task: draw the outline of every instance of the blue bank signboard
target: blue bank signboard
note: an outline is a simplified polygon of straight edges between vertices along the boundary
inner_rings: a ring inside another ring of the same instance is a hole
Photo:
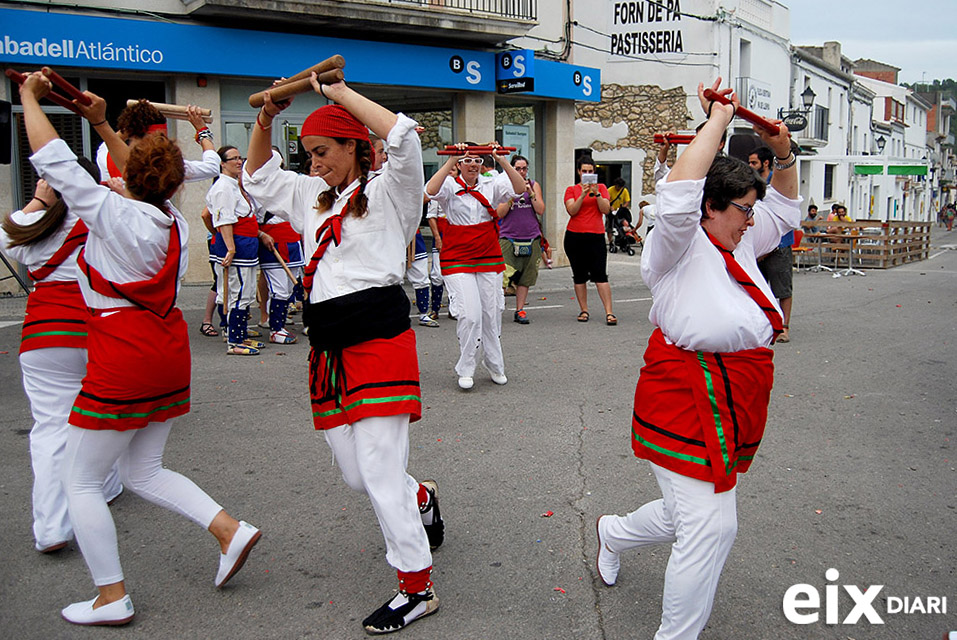
[[[343,55],[347,62],[345,73],[349,82],[455,90],[496,91],[495,53],[383,42],[359,41],[307,35],[243,30],[143,20],[97,17],[26,10],[0,9],[0,62],[10,66],[33,67],[41,65],[166,73],[185,73],[268,78],[291,75],[335,54]],[[579,100],[598,100],[578,88],[566,95],[566,82],[549,88],[547,80],[535,80],[538,85],[532,95]],[[547,62],[535,60],[536,71]],[[573,71],[572,66],[549,62],[569,69],[569,76]],[[598,70],[588,69],[592,76],[598,77]]]

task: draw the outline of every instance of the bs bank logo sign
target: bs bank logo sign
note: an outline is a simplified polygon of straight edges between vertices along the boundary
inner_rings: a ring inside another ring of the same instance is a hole
[[[933,614],[947,615],[948,611],[948,601],[946,596],[900,595],[880,597],[885,585],[870,585],[865,588],[854,585],[844,585],[836,584],[840,577],[839,570],[830,567],[825,573],[825,579],[830,583],[823,586],[823,604],[821,591],[811,584],[795,584],[788,588],[783,597],[783,612],[789,622],[800,625],[810,625],[815,623],[852,625],[863,623],[879,625],[885,623],[883,616]],[[853,605],[849,608],[841,605],[841,591],[850,598]],[[945,640],[957,640],[957,630],[944,635]]]

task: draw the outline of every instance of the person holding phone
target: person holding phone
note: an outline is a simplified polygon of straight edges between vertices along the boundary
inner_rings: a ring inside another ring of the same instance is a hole
[[[606,254],[604,218],[611,210],[609,194],[605,185],[598,183],[594,162],[590,156],[581,156],[577,162],[577,171],[581,182],[566,189],[564,197],[565,208],[570,217],[566,229],[563,247],[571,265],[575,294],[580,307],[579,322],[587,322],[589,318],[586,283],[590,280],[595,283],[600,298],[604,307],[606,324],[610,326],[617,325],[617,318],[613,313],[611,292],[606,269]]]

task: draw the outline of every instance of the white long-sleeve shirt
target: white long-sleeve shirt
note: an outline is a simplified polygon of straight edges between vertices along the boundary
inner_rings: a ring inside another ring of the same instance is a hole
[[[413,237],[421,217],[423,174],[421,144],[414,130],[416,122],[401,114],[384,142],[389,158],[381,173],[367,182],[365,192],[368,199],[367,213],[361,219],[348,214],[343,216],[340,245],[330,244],[318,266],[309,302],[317,303],[366,289],[401,283],[405,271],[406,249]],[[251,176],[243,175],[244,187],[265,209],[282,219],[290,222],[294,230],[302,235],[307,264],[317,247],[316,231],[328,218],[343,211],[359,184],[357,179],[338,195],[330,210],[319,213],[315,208],[318,196],[330,187],[322,178],[307,176],[280,169],[281,156],[274,152],[271,158]]]
[[[668,182],[662,181],[657,184],[657,220],[654,232],[648,235],[641,256],[641,275],[652,292],[654,299],[648,319],[661,329],[667,341],[683,349],[713,352],[735,352],[769,345],[773,334],[768,318],[743,288],[729,276],[723,256],[707,237],[701,225],[701,202],[705,179]],[[802,199],[790,200],[769,186],[765,198],[755,204],[754,225],[747,230],[733,252],[736,260],[758,287],[780,312],[780,307],[757,266],[756,255],[763,255],[776,247],[782,235],[800,225]]]
[[[11,238],[0,228],[0,249],[5,255],[23,265],[31,271],[42,267],[60,248],[79,218],[69,210],[60,228],[45,239],[26,245],[10,247]],[[79,249],[78,247],[67,259],[42,281],[49,282],[67,282],[77,280],[79,273],[76,262]],[[19,210],[11,214],[12,221],[21,226],[28,226],[40,220],[45,213],[45,209],[28,213]]]
[[[430,197],[446,214],[449,224],[456,225],[473,225],[492,220],[492,217],[484,206],[473,195],[465,194],[458,196],[454,194],[462,190],[462,186],[451,176],[447,176],[436,195]],[[514,192],[508,175],[504,172],[492,177],[481,175],[477,176],[476,188],[488,201],[493,208],[513,197],[518,197]]]
[[[89,229],[84,259],[108,280],[118,283],[135,282],[152,278],[165,265],[172,224],[176,221],[179,227],[181,248],[180,259],[180,274],[185,273],[188,263],[188,225],[180,212],[167,202],[171,217],[153,205],[124,197],[97,183],[76,161],[76,156],[61,139],[55,139],[33,154],[31,161],[41,177],[60,193],[71,213],[83,220]],[[78,279],[87,306],[96,309],[130,306],[135,306],[126,300],[104,296],[91,290],[84,276]],[[177,279],[177,292],[181,283]]]
[[[211,214],[214,227],[218,228],[224,225],[237,223],[239,218],[253,216],[261,223],[265,212],[255,199],[248,200],[242,195],[238,180],[222,173],[218,180],[211,186],[206,196],[206,205]]]

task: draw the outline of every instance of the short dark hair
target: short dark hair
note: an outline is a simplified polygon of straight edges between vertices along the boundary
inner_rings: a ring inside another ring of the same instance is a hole
[[[583,164],[588,164],[594,167],[595,165],[594,161],[590,155],[582,155],[577,159],[576,164],[576,170],[580,171]]]
[[[774,158],[774,155],[770,148],[764,145],[759,145],[748,155],[756,155],[763,168],[765,161],[770,166]]]
[[[732,199],[746,196],[752,189],[756,191],[757,200],[761,200],[766,194],[766,184],[753,168],[740,160],[726,156],[716,156],[706,176],[701,206],[702,218],[707,218],[707,203],[715,210],[724,210],[729,206]]]
[[[521,155],[515,154],[510,158],[510,164],[514,167],[518,161],[525,161],[527,165],[529,162],[527,158]]]
[[[808,211],[809,213],[813,210],[817,212],[818,208],[817,206],[812,204],[808,206]]]

